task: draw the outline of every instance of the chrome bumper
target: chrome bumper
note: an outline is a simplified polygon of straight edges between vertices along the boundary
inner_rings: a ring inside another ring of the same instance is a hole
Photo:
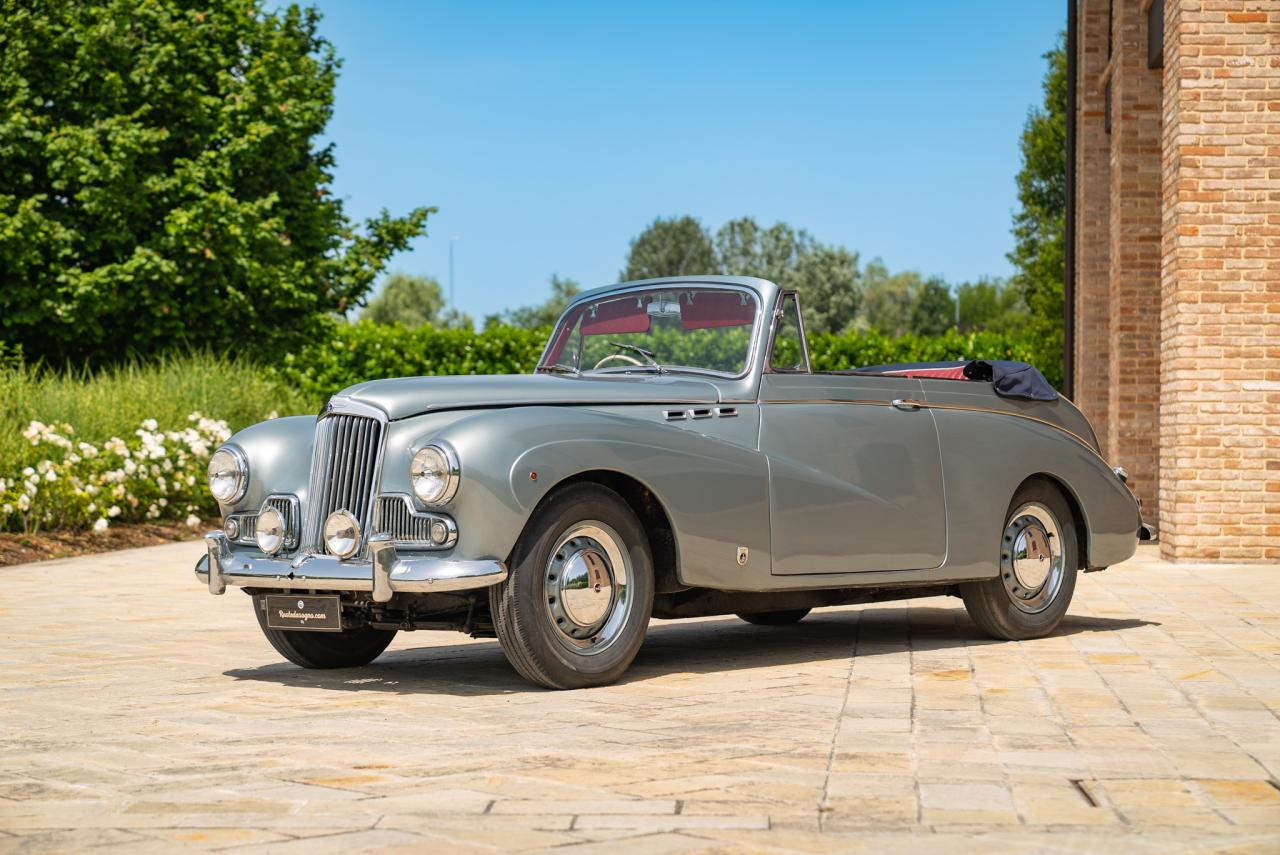
[[[295,590],[369,591],[376,602],[388,602],[395,593],[427,593],[460,591],[486,587],[504,581],[508,574],[504,563],[494,560],[454,560],[431,557],[402,557],[398,555],[388,535],[374,535],[369,542],[370,561],[343,560],[327,555],[306,554],[288,558],[271,558],[263,556],[238,556],[232,553],[228,539],[222,531],[206,534],[207,555],[201,557],[194,568],[197,578],[206,583],[211,594],[224,594],[227,585]]]

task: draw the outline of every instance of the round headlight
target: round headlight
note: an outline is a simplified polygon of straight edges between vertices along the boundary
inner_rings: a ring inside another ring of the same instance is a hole
[[[211,456],[208,467],[208,483],[210,491],[216,500],[222,504],[231,504],[244,497],[248,484],[248,464],[242,452],[233,447],[222,447]]]
[[[427,505],[441,505],[447,503],[453,496],[458,486],[459,468],[456,456],[448,445],[441,443],[433,443],[422,448],[413,457],[410,468],[410,478],[413,491],[417,498]]]
[[[330,554],[343,558],[348,558],[355,554],[359,546],[360,540],[359,524],[352,514],[344,510],[338,510],[329,515],[325,522],[323,532],[326,549]]]
[[[258,515],[255,528],[255,538],[260,551],[273,556],[283,547],[285,538],[285,526],[283,518],[279,511],[272,507],[265,507]]]

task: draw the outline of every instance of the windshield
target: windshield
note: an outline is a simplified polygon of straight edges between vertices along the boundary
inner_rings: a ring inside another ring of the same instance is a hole
[[[747,291],[697,287],[647,289],[606,296],[574,305],[561,321],[537,370],[558,373],[602,372],[625,373],[664,373],[668,371],[702,371],[733,376],[742,373],[746,368],[757,311],[756,296]]]

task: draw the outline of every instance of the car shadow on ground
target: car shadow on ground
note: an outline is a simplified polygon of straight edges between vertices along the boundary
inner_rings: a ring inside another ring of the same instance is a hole
[[[798,625],[779,627],[753,626],[734,617],[682,622],[664,622],[650,627],[643,647],[621,683],[631,683],[670,675],[741,671],[791,664],[799,665],[816,662],[896,653],[1006,644],[983,635],[969,620],[962,608],[912,607],[815,612]],[[232,669],[223,673],[237,680],[274,682],[283,685],[330,690],[466,696],[542,691],[523,680],[507,663],[497,640],[391,650],[361,669],[306,670],[283,661],[254,668]],[[1146,620],[1068,615],[1053,635],[1059,637],[1090,633],[1122,632],[1160,624]]]

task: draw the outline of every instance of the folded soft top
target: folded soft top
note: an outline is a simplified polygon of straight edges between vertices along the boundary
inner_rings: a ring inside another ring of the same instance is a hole
[[[1009,398],[1042,401],[1056,401],[1059,395],[1037,368],[1025,362],[997,360],[973,360],[968,362],[936,362],[904,363],[870,366],[832,373],[890,375],[923,378],[980,381],[990,382],[997,395]]]

